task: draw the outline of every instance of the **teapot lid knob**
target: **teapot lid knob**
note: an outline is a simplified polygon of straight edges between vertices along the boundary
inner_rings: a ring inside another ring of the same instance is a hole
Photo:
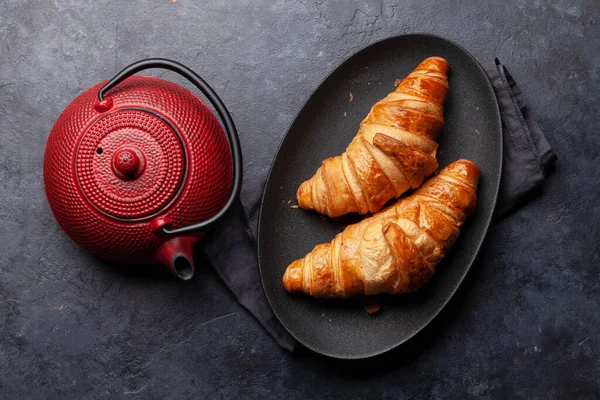
[[[126,179],[132,179],[140,176],[143,171],[145,164],[143,155],[139,149],[132,147],[124,147],[114,152],[112,163],[114,172],[119,178]]]

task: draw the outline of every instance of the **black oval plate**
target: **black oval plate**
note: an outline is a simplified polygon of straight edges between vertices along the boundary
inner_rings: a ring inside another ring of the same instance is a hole
[[[261,208],[259,227],[259,259],[262,282],[268,301],[282,324],[300,343],[316,352],[332,357],[354,359],[375,356],[397,347],[427,326],[448,302],[460,285],[475,259],[490,223],[497,196],[502,167],[502,140],[500,116],[493,90],[481,66],[468,52],[452,42],[439,37],[418,34],[395,37],[374,44],[356,53],[331,73],[315,91],[300,111],[283,140],[270,171]],[[449,61],[451,68],[449,77],[450,89],[445,112],[446,125],[439,141],[438,159],[441,168],[460,158],[468,158],[475,162],[482,171],[476,212],[463,228],[459,240],[444,260],[438,265],[436,274],[426,286],[413,295],[385,296],[380,298],[381,312],[369,316],[356,301],[318,300],[305,295],[290,295],[282,287],[282,277],[288,264],[310,252],[316,244],[329,241],[348,224],[359,221],[362,217],[356,215],[333,219],[299,209],[292,209],[288,203],[296,204],[296,191],[301,182],[311,177],[324,159],[342,153],[356,133],[362,119],[366,116],[373,104],[393,90],[395,80],[405,77],[425,58],[434,55],[441,56]]]

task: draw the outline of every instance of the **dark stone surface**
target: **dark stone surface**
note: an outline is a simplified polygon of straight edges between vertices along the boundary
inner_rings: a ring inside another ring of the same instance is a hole
[[[0,398],[214,398],[313,397],[440,398],[511,397],[547,399],[600,397],[600,274],[600,223],[598,112],[600,76],[600,19],[596,2],[527,0],[500,2],[408,1],[399,6],[386,1],[320,2],[315,1],[233,2],[177,0],[80,2],[73,0],[35,1],[4,0],[0,6],[0,198]],[[390,35],[429,31],[460,43],[482,61],[498,55],[524,90],[531,109],[559,157],[555,172],[547,182],[542,196],[492,228],[480,257],[457,299],[432,328],[402,351],[369,363],[338,363],[304,352],[294,356],[281,351],[249,314],[242,309],[210,268],[200,268],[199,278],[189,285],[176,282],[164,270],[123,270],[89,256],[62,233],[52,217],[43,193],[42,161],[45,139],[60,112],[77,94],[135,60],[151,56],[174,58],[194,68],[217,90],[232,112],[242,137],[246,179],[243,200],[250,205],[258,194],[249,189],[264,178],[282,136],[307,96],[333,67],[361,47]]]

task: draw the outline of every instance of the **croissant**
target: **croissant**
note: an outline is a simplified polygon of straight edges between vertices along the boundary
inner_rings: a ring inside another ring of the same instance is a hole
[[[356,295],[372,295],[382,293],[395,294],[413,292],[422,287],[434,273],[436,265],[457,239],[460,226],[475,208],[477,186],[480,172],[477,166],[469,160],[458,160],[424,183],[421,188],[382,211],[353,225],[349,226],[329,243],[317,245],[308,255],[290,264],[283,277],[283,285],[289,293],[303,293],[322,298],[349,298]]]
[[[333,217],[353,212],[364,214],[378,211],[389,199],[396,198],[409,189],[419,187],[424,179],[436,170],[438,166],[435,156],[437,148],[436,138],[444,127],[443,106],[448,90],[447,72],[450,66],[442,57],[430,57],[425,60],[397,86],[396,90],[375,104],[367,116],[361,123],[358,133],[342,155],[324,160],[313,177],[302,183],[297,192],[297,197],[300,207]]]

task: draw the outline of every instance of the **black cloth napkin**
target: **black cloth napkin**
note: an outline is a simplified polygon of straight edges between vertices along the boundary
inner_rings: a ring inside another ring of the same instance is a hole
[[[484,69],[495,91],[502,120],[503,140],[503,160],[502,175],[495,213],[495,219],[503,218],[533,197],[541,186],[551,166],[557,158],[535,120],[529,115],[524,97],[519,87],[504,65],[496,58],[483,64]]]
[[[496,218],[503,218],[534,196],[542,184],[556,157],[539,127],[527,111],[523,94],[512,77],[501,63],[496,59],[482,64],[496,93],[502,121],[503,137],[503,168],[499,196],[495,213]],[[284,349],[292,352],[298,344],[281,325],[274,315],[264,295],[259,274],[254,231],[248,222],[255,219],[262,193],[264,182],[255,182],[249,190],[255,194],[253,203],[247,207],[248,213],[239,201],[227,217],[201,244],[202,249],[220,277],[230,289],[241,305],[245,307]]]
[[[248,310],[276,341],[280,346],[289,351],[293,351],[297,343],[278,321],[268,303],[263,290],[258,268],[257,251],[255,244],[255,236],[248,224],[248,218],[239,199],[222,223],[199,243],[202,250],[219,276],[229,288],[240,304]],[[262,193],[263,184],[258,190]]]

